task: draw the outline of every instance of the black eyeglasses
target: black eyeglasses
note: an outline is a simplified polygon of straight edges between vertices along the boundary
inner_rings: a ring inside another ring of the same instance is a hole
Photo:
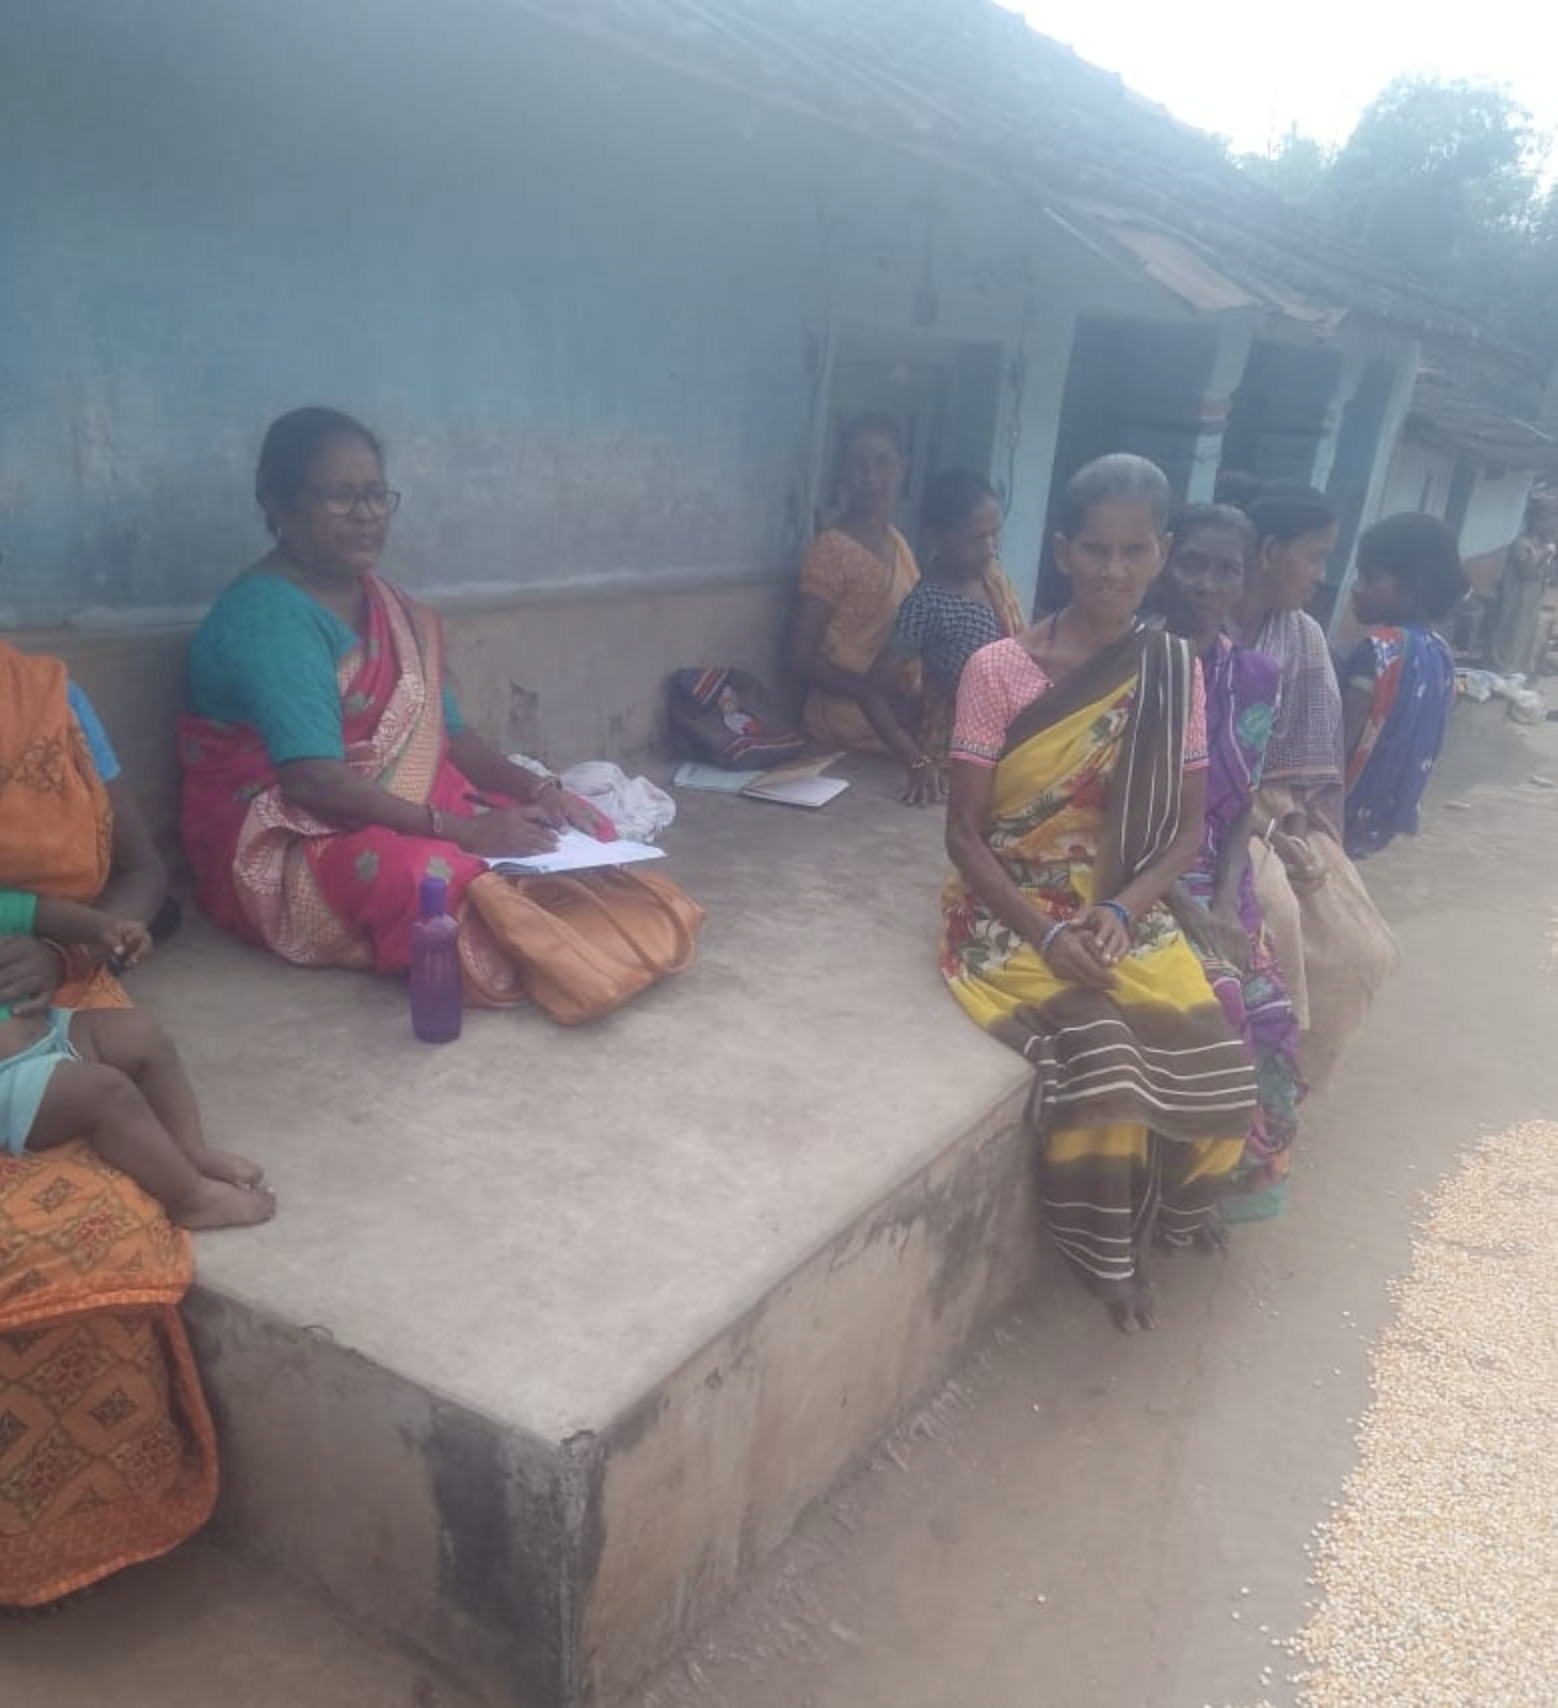
[[[360,488],[342,485],[325,488],[307,487],[307,491],[331,515],[342,518],[349,518],[361,504],[373,518],[384,519],[394,514],[400,505],[401,493],[382,485],[372,485]]]

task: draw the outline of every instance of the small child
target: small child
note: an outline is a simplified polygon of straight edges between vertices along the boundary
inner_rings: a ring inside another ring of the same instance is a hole
[[[131,1009],[74,1011],[31,1002],[0,1008],[0,1149],[14,1155],[47,1150],[74,1138],[84,1138],[105,1161],[126,1174],[162,1203],[171,1220],[191,1230],[258,1223],[275,1214],[275,1200],[258,1167],[242,1158],[206,1147],[194,1095],[170,1039],[152,1019]],[[59,942],[105,948],[119,965],[133,965],[149,951],[151,940],[144,926],[77,903],[0,889],[0,935],[36,934]]]
[[[1398,834],[1417,833],[1420,799],[1439,750],[1455,693],[1453,656],[1448,645],[1432,626],[1444,622],[1467,588],[1456,537],[1439,519],[1405,512],[1380,521],[1363,534],[1357,547],[1357,574],[1352,601],[1354,616],[1369,630],[1341,671],[1346,759],[1345,847],[1354,860],[1383,848]]]

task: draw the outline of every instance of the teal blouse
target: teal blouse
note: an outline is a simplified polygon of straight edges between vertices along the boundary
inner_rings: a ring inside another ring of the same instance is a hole
[[[256,727],[274,765],[307,759],[344,759],[342,714],[336,676],[338,661],[360,641],[351,627],[283,576],[258,570],[233,582],[214,603],[192,640],[188,658],[188,704],[195,716]],[[453,692],[445,682],[441,699],[448,734],[457,734],[466,726]]]

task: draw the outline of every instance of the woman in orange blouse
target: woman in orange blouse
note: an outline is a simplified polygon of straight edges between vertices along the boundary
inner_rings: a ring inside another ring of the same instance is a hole
[[[861,705],[870,666],[887,640],[901,602],[920,579],[911,549],[892,522],[904,470],[898,425],[886,414],[868,413],[855,418],[845,429],[840,444],[840,485],[844,508],[837,522],[815,539],[803,563],[790,662],[809,688],[803,717],[808,734],[825,743],[872,751],[885,750]],[[915,673],[906,670],[901,689],[907,703],[914,699],[918,685]]]

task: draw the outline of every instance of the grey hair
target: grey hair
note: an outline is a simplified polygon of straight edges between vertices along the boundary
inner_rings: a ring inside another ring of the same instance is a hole
[[[1112,502],[1139,501],[1148,505],[1156,532],[1166,532],[1172,503],[1171,487],[1163,471],[1147,458],[1127,453],[1112,453],[1087,463],[1071,477],[1065,488],[1058,519],[1059,533],[1069,537],[1080,531],[1093,507]]]

